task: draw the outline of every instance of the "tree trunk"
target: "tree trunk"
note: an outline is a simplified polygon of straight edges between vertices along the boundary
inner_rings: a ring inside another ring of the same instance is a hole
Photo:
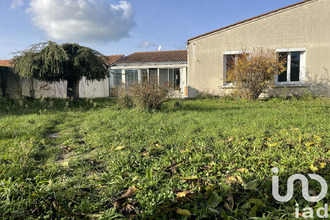
[[[33,100],[35,97],[35,91],[36,89],[35,88],[34,79],[30,78],[32,79],[29,79],[30,84],[28,85],[30,85],[29,90],[30,88],[30,96]]]
[[[68,98],[77,99],[79,98],[79,81],[81,80],[72,78],[67,80],[68,84],[67,85],[67,96]]]

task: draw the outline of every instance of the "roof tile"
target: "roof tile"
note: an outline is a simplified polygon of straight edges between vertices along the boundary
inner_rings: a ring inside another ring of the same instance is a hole
[[[11,67],[11,60],[0,60],[0,68],[1,66],[4,67]]]
[[[170,51],[162,51],[142,52],[137,52],[129,55],[116,63],[140,63],[161,62],[177,62],[181,61],[186,62],[187,60],[187,50],[174,50]]]
[[[113,65],[114,64],[123,58],[124,58],[124,55],[109,55],[111,56],[106,56],[107,60],[107,64],[109,65]]]

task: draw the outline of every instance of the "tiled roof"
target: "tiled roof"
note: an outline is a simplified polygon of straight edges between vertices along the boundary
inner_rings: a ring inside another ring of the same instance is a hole
[[[124,57],[124,55],[109,55],[111,56],[106,56],[107,58],[107,64],[110,65],[114,64],[115,63]]]
[[[129,55],[117,62],[118,64],[123,63],[140,63],[161,62],[179,62],[181,61],[186,62],[187,60],[187,50],[174,50],[172,51],[162,51],[142,52],[137,52]]]
[[[0,68],[1,66],[4,67],[11,67],[11,60],[0,60]]]
[[[262,14],[258,16],[253,17],[239,22],[233,24],[216,30],[209,32],[206,33],[192,38],[187,41],[191,41],[197,39],[201,37],[208,36],[206,35],[212,34],[219,31],[225,30],[225,29],[233,27],[237,25],[242,24],[246,22],[251,21],[255,19],[261,18],[268,15],[279,12],[283,10],[303,4],[312,1],[316,1],[314,0],[306,0],[299,2],[285,7]]]

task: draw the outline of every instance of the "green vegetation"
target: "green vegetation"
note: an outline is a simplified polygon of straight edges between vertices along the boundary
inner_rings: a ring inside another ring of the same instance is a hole
[[[275,76],[283,73],[286,69],[285,64],[287,60],[280,57],[280,59],[274,50],[257,49],[252,52],[245,52],[239,55],[236,60],[234,55],[231,59],[228,56],[229,68],[227,74],[229,82],[233,82],[237,89],[237,93],[241,96],[248,99],[257,99],[264,90],[270,87],[274,86],[274,80]]]
[[[124,108],[130,108],[134,107],[141,111],[149,112],[153,110],[161,110],[161,107],[164,102],[169,99],[169,95],[172,91],[169,82],[164,85],[159,85],[157,81],[153,79],[151,82],[135,83],[127,88],[120,88],[118,91],[118,103],[119,107]]]
[[[42,80],[50,82],[58,82],[62,80],[67,80],[67,97],[74,98],[74,99],[79,98],[79,83],[83,76],[85,76],[87,80],[98,80],[105,79],[108,74],[107,62],[107,58],[97,51],[87,47],[74,43],[66,43],[59,45],[53,41],[49,41],[32,45],[25,50],[16,53],[13,60],[13,71],[23,77]],[[34,93],[31,89],[31,97],[34,97]]]
[[[300,100],[295,98],[288,100],[272,99],[268,101],[249,101],[219,99],[173,100],[164,103],[161,110],[149,113],[131,109],[120,110],[117,104],[108,99],[80,100],[73,101],[48,99],[34,100],[22,100],[0,99],[0,212],[2,218],[15,219],[118,219],[122,218],[199,219],[249,219],[292,219],[296,201],[302,207],[310,206],[316,209],[329,202],[329,193],[323,201],[309,205],[302,197],[300,183],[296,184],[294,198],[287,203],[276,202],[272,196],[271,187],[272,167],[278,167],[281,182],[282,196],[286,191],[286,181],[289,176],[296,173],[316,173],[324,177],[329,184],[330,142],[329,99],[308,98]],[[310,181],[310,190],[317,194],[319,187],[318,183]]]

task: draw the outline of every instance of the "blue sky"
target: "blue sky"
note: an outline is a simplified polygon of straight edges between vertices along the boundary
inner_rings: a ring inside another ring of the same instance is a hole
[[[236,22],[262,14],[300,1],[300,0],[222,0],[128,0],[124,1],[110,0],[0,0],[0,59],[11,59],[14,52],[26,49],[29,45],[50,40],[60,43],[67,42],[75,42],[95,49],[106,55],[127,54],[139,51],[155,51],[160,44],[163,50],[185,49],[186,41],[190,38],[232,24]]]

